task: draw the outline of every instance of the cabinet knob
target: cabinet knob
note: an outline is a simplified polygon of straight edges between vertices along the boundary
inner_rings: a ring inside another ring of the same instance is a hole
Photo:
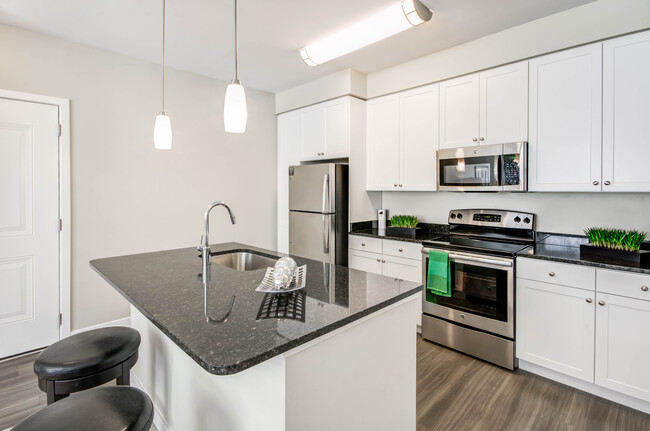
[[[398,187],[398,183],[397,185],[395,182],[394,187]]]
[[[367,245],[364,243],[360,243],[362,244],[360,245],[365,247]]]
[[[593,181],[593,185],[597,186],[598,184],[599,186],[599,181]]]
[[[384,263],[387,261],[383,260],[380,262]]]
[[[648,290],[648,286],[641,286],[641,290],[644,292],[647,292]]]
[[[555,275],[555,273],[553,272],[549,272],[549,276],[554,277]]]
[[[586,298],[586,302],[588,303],[592,303],[594,301],[590,298]]]
[[[610,181],[606,181],[605,180],[604,185],[608,186],[612,183]]]
[[[381,259],[378,258],[377,260],[376,258],[377,262],[381,262]]]
[[[484,141],[485,140],[484,137],[480,137],[480,141]]]
[[[598,301],[598,305],[603,306],[605,305],[605,302],[601,300],[602,301]]]
[[[403,187],[403,184],[399,184],[399,187]]]
[[[403,252],[403,249],[401,248],[397,250],[400,252]],[[647,290],[647,286],[646,289],[644,290]]]
[[[473,141],[476,142],[477,140],[476,136],[474,139],[473,137]]]

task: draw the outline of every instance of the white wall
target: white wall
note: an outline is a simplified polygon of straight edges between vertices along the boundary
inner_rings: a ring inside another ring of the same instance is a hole
[[[203,212],[210,201],[223,200],[232,205],[238,224],[232,227],[222,208],[213,211],[211,241],[218,242],[233,240],[274,249],[276,242],[276,121],[273,94],[247,89],[249,116],[247,134],[231,136],[223,131],[222,109],[226,83],[189,73],[168,69],[166,110],[172,120],[174,139],[172,151],[154,151],[152,140],[154,119],[160,108],[160,66],[150,63],[0,24],[0,88],[71,99],[72,231],[72,330],[128,316],[128,304],[90,268],[88,262],[95,258],[199,245]]]
[[[562,49],[648,28],[650,28],[650,0],[600,0],[527,23],[460,45],[367,75],[367,93],[370,98],[434,82]]]
[[[383,192],[383,207],[388,209],[391,215],[402,214],[414,214],[425,222],[446,224],[450,209],[477,208],[515,210],[535,213],[538,216],[536,230],[541,231],[574,234],[582,234],[585,228],[599,226],[642,230],[650,233],[650,194],[636,193],[632,194],[616,193],[471,193],[449,192]]]

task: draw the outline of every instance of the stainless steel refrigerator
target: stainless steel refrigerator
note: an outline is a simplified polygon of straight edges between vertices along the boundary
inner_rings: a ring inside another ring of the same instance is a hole
[[[289,167],[289,254],[329,263],[347,266],[348,204],[348,164],[327,163],[325,164],[309,164]]]

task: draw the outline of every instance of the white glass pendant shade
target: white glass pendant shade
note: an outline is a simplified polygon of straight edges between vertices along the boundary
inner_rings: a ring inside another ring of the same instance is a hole
[[[243,133],[246,131],[247,119],[247,108],[245,92],[244,88],[238,80],[233,80],[228,86],[226,92],[224,106],[224,121],[225,131],[231,133]]]
[[[384,10],[304,48],[299,51],[302,59],[308,66],[316,66],[331,60],[372,44],[430,20],[432,15],[431,11],[417,0],[405,0]]]
[[[155,149],[170,150],[172,145],[172,131],[170,117],[163,113],[159,113],[156,117],[154,129],[154,145]]]

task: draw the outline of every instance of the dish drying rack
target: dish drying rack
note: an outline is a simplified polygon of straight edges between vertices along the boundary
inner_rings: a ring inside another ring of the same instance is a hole
[[[302,265],[295,270],[293,278],[287,287],[283,289],[277,289],[273,282],[273,278],[274,268],[268,267],[264,277],[261,283],[255,290],[259,292],[270,293],[287,293],[304,288],[306,284],[306,265]]]

